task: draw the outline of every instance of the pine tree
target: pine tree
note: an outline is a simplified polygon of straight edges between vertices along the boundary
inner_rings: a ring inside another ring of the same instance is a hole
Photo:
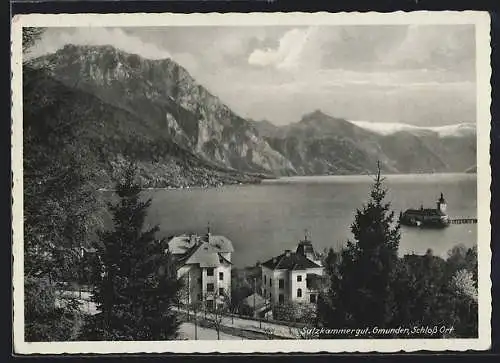
[[[340,268],[341,256],[341,252],[335,252],[331,247],[326,253],[323,262],[323,266],[325,266],[325,272],[328,277],[327,287],[324,291],[324,293],[320,293],[318,297],[317,311],[319,322],[323,325],[329,327],[333,327],[341,321],[345,321],[344,313],[341,308],[339,290],[341,279],[339,268]]]
[[[398,251],[400,236],[400,226],[394,219],[394,212],[390,210],[390,203],[384,201],[387,191],[383,184],[383,179],[380,174],[380,165],[378,165],[378,171],[373,184],[368,203],[356,211],[355,219],[351,227],[351,231],[354,237],[354,241],[348,241],[340,256],[339,274],[341,278],[333,277],[337,286],[333,286],[329,294],[320,303],[319,314],[326,325],[347,326],[358,328],[368,326],[386,327],[390,325],[393,318],[393,311],[396,306],[393,295],[392,286],[398,266]]]
[[[101,274],[95,274],[98,278],[93,298],[100,312],[89,319],[84,330],[84,338],[91,340],[164,340],[176,338],[179,323],[172,309],[176,301],[180,287],[173,262],[165,239],[157,240],[154,235],[159,231],[158,225],[146,231],[143,230],[147,211],[151,204],[151,199],[141,201],[141,186],[135,182],[135,166],[129,165],[124,172],[123,178],[117,183],[116,192],[119,198],[119,202],[108,204],[113,216],[114,230],[103,232],[101,236],[102,245],[98,247],[102,267]]]

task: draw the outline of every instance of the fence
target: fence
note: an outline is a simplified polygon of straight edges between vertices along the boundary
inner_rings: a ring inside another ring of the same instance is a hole
[[[311,322],[310,320],[308,323],[304,322],[291,320],[287,320],[271,319],[266,317],[264,318],[258,318],[251,316],[240,314],[228,312],[224,312],[223,314],[225,318],[226,317],[231,318],[231,317],[255,322],[265,322],[278,325],[281,325],[294,328],[302,328],[308,326]],[[194,313],[193,309],[188,309],[186,305],[180,305],[179,308],[182,308],[185,312]],[[210,310],[200,309],[196,311],[198,315],[199,314],[210,313]],[[278,305],[270,305],[271,309]]]

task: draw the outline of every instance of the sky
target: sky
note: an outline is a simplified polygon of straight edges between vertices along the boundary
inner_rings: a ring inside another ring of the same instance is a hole
[[[171,58],[185,68],[197,81],[243,117],[267,121],[281,125],[299,121],[303,115],[318,109],[333,116],[355,121],[408,123],[420,126],[436,126],[476,121],[475,44],[474,25],[345,25],[341,26],[229,26],[106,28],[48,28],[41,39],[32,50],[32,57],[54,52],[66,44],[108,45],[151,59]]]

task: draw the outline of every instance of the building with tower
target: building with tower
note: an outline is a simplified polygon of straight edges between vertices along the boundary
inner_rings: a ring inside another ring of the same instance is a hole
[[[261,264],[262,276],[262,282],[261,295],[274,304],[282,304],[291,302],[316,303],[320,289],[324,269],[321,263],[319,256],[313,247],[311,241],[306,234],[305,238],[299,242],[295,251],[290,250],[286,250],[281,254],[268,260]]]
[[[169,250],[172,254],[175,260],[178,278],[183,279],[183,290],[181,293],[181,301],[185,304],[189,304],[197,303],[209,309],[213,308],[218,304],[223,304],[228,301],[228,297],[231,291],[231,256],[234,251],[232,242],[226,237],[219,235],[212,235],[209,228],[207,232],[203,237],[195,234],[188,234],[171,237],[168,242]]]
[[[402,225],[424,227],[428,227],[441,228],[446,227],[450,225],[450,220],[446,212],[447,204],[442,192],[439,198],[436,203],[436,208],[425,208],[422,206],[418,209],[408,209],[403,213],[400,214],[399,220]]]

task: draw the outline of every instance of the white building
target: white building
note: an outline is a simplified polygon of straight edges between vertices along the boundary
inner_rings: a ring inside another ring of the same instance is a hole
[[[216,304],[222,304],[226,301],[226,296],[230,296],[231,286],[231,255],[234,251],[232,242],[224,236],[219,236],[211,235],[209,231],[206,235],[202,236],[194,235],[182,235],[171,238],[168,243],[170,252],[173,254],[177,264],[177,276],[183,280],[184,284],[183,291],[181,295],[181,301],[186,304],[200,303],[208,308],[213,308]]]
[[[318,283],[323,275],[324,271],[318,256],[314,250],[311,241],[306,238],[300,242],[295,252],[286,249],[283,254],[272,258],[262,264],[262,295],[274,304],[280,304],[288,302],[316,303],[319,291]]]

